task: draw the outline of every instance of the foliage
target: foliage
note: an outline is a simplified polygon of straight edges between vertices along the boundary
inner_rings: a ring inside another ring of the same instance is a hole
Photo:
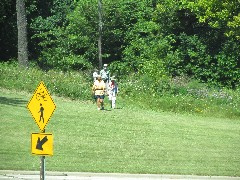
[[[228,36],[235,36],[239,41],[240,37],[240,32],[239,28],[240,24],[240,13],[237,14],[239,15],[233,16],[233,20],[228,22],[227,24],[228,26],[231,30],[228,30],[230,31],[225,34]]]
[[[122,60],[123,52],[128,44],[130,43],[126,37],[128,33],[138,22],[150,19],[152,11],[151,4],[146,0],[140,0],[132,1],[120,0],[114,1],[110,0],[108,1],[104,1],[103,6],[104,6],[103,11],[104,16],[103,17],[103,46],[103,50],[107,56],[105,62],[111,62],[117,60]]]
[[[156,6],[152,14],[152,20],[157,23],[158,27],[158,31],[163,34],[167,36],[171,34],[177,34],[183,30],[184,26],[181,23],[180,18],[183,15],[179,14],[179,7],[181,3],[180,2],[182,1],[178,1],[164,0],[165,1],[156,0]],[[186,18],[184,19],[184,23],[186,23],[188,22]]]
[[[15,64],[1,63],[0,70],[1,76],[0,87],[5,87],[3,88],[11,89],[27,91],[32,93],[39,83],[40,81],[44,81],[50,92],[55,95],[68,97],[74,99],[91,100],[91,91],[90,93],[91,86],[89,78],[91,77],[85,75],[81,72],[67,71],[68,72],[49,70],[51,71],[43,71],[39,69],[32,67],[25,69],[20,68]]]
[[[230,1],[226,0],[219,1],[215,0],[206,0],[194,1],[194,2],[186,0],[183,0],[183,7],[186,7],[190,9],[195,13],[199,20],[199,22],[208,23],[211,27],[216,28],[222,29],[225,33],[228,36],[232,36],[235,38],[239,39],[239,28],[236,28],[240,26],[239,15],[239,11],[240,5],[238,0],[234,0]]]
[[[179,35],[177,40],[176,40],[178,44],[178,47],[174,52],[175,59],[171,58],[171,54],[169,53],[167,60],[167,65],[171,74],[175,76],[179,76],[183,74],[186,74],[200,80],[204,80],[207,81],[207,80],[211,74],[211,67],[209,67],[210,61],[211,63],[211,58],[208,53],[206,45],[202,43],[200,39],[195,35],[193,36],[189,36],[183,33]]]
[[[75,45],[81,42],[85,43],[87,39],[88,40],[87,36],[83,37],[75,31],[71,31],[71,27],[74,26],[76,27],[84,21],[77,23],[76,19],[72,18],[74,15],[74,11],[72,11],[72,5],[74,4],[67,1],[55,1],[52,7],[50,15],[46,17],[38,16],[33,20],[31,25],[31,29],[35,32],[32,38],[38,41],[38,46],[40,46],[42,50],[39,59],[42,66],[52,67],[66,69],[83,69],[90,68],[91,66],[82,54],[78,53],[74,54],[75,50],[82,51],[77,48],[85,48],[82,43],[77,46]],[[69,27],[65,27],[68,23]],[[84,26],[84,24],[81,25]]]
[[[237,5],[235,0],[228,4],[227,2],[221,3],[218,1],[204,1],[206,0],[192,2],[183,0],[176,2],[166,1],[157,4],[154,16],[155,23],[160,23],[160,26],[164,25],[167,29],[166,31],[163,27],[163,33],[174,33],[175,44],[171,44],[173,50],[168,53],[166,57],[167,61],[167,66],[172,76],[184,74],[205,82],[210,82],[222,86],[234,87],[239,85],[238,76],[239,78],[239,56],[235,52],[239,52],[235,45],[240,43],[233,37],[228,37],[227,34],[229,30],[226,22],[239,12],[238,10],[239,2]],[[166,27],[163,18],[164,16],[168,21]],[[227,49],[231,48],[236,50],[231,53]],[[221,64],[225,64],[226,70]],[[235,13],[230,13],[232,9]],[[168,18],[171,17],[175,16],[177,18]],[[220,72],[225,71],[225,74]]]
[[[212,88],[205,84],[189,78],[180,76],[170,79],[163,79],[159,82],[158,86],[154,86],[146,77],[132,76],[127,80],[123,81],[121,85],[121,94],[124,94],[124,101],[130,104],[132,103],[139,107],[143,109],[150,109],[158,111],[169,111],[181,113],[198,114],[204,116],[211,116],[233,118],[239,117],[240,115],[239,107],[240,105],[239,99],[240,95],[240,91],[239,86],[236,90],[232,90],[224,88]]]
[[[235,88],[239,85],[240,68],[239,59],[239,49],[240,45],[239,38],[239,4],[238,0],[229,1],[205,0],[194,1],[184,0],[175,1],[169,0],[153,0],[155,1],[141,0],[132,1],[126,0],[104,0],[102,5],[103,23],[102,45],[103,63],[109,63],[112,70],[121,76],[133,73],[138,73],[150,77],[145,77],[155,84],[162,78],[170,78],[181,75],[189,76],[203,82],[207,82],[219,86],[224,86]],[[98,19],[98,5],[96,0],[56,0],[50,1],[32,0],[34,1],[27,0],[29,47],[30,59],[42,68],[46,70],[54,68],[66,71],[71,70],[88,70],[98,66],[98,44],[97,46],[99,20]],[[1,2],[1,16],[0,21],[2,34],[0,35],[3,42],[0,46],[2,59],[1,61],[10,61],[17,56],[16,48],[17,46],[16,37],[17,33],[15,18],[15,2],[5,0]]]
[[[133,71],[139,73],[139,75],[148,76],[148,81],[150,81],[154,84],[158,84],[160,79],[164,78],[168,76],[168,72],[166,66],[165,58],[168,53],[172,48],[171,44],[175,41],[170,35],[163,38],[160,34],[156,39],[156,35],[158,34],[158,27],[156,23],[152,21],[147,22],[143,22],[139,21],[141,22],[136,23],[132,30],[127,33],[127,38],[130,43],[125,49],[123,53],[124,57],[124,62],[128,63],[128,68],[130,67]]]
[[[0,3],[0,50],[0,57],[1,61],[10,61],[14,58],[17,58],[17,30],[16,11],[16,0],[1,0]]]

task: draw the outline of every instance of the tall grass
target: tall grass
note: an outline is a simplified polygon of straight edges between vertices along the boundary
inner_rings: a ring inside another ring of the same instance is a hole
[[[91,84],[88,76],[82,72],[70,71],[72,72],[66,72],[53,70],[47,71],[43,71],[37,68],[31,67],[32,68],[23,69],[19,68],[16,64],[1,63],[0,66],[0,75],[1,73],[0,87],[3,87],[9,89],[21,90],[29,92],[33,92],[37,86],[40,81],[44,81],[44,82],[52,94],[56,94],[54,95],[69,97],[73,99],[79,99],[86,100],[91,99]]]
[[[144,78],[132,76],[122,84],[122,93],[125,94],[124,98],[126,102],[130,102],[142,108],[149,109],[182,113],[198,114],[199,115],[220,117],[233,118],[240,118],[240,88],[236,88],[235,90],[231,89],[215,87],[184,77],[177,77],[170,79],[164,79],[156,84],[152,83]]]
[[[156,83],[152,83],[150,78],[149,80],[147,76],[140,77],[136,75],[125,78],[119,77],[119,87],[120,91],[118,99],[126,106],[137,106],[146,109],[152,109],[158,111],[168,111],[180,113],[184,113],[197,114],[207,116],[223,117],[228,118],[240,118],[240,88],[236,88],[235,90],[225,88],[213,87],[199,82],[186,77],[177,77],[170,79],[164,79]],[[58,70],[43,71],[35,67],[33,67],[26,69],[20,69],[17,64],[1,63],[0,66],[0,87],[9,89],[22,90],[29,92],[33,92],[40,80],[44,81],[51,93],[60,96],[69,97],[73,99],[88,100],[92,100],[91,93],[92,77],[92,72],[78,72],[74,71],[68,72],[56,71]]]

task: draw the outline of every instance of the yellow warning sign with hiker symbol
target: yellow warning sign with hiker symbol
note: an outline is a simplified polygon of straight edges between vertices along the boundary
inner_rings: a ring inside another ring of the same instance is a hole
[[[47,89],[43,82],[44,81],[41,81],[38,86],[28,104],[27,107],[31,113],[36,123],[41,131],[43,132],[53,113],[56,108],[56,106]]]

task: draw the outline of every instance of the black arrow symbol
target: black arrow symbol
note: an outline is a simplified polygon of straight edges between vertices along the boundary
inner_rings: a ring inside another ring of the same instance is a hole
[[[38,136],[37,146],[36,144],[36,149],[43,150],[42,146],[44,146],[42,145],[48,141],[47,136],[45,136],[41,141],[39,137]]]

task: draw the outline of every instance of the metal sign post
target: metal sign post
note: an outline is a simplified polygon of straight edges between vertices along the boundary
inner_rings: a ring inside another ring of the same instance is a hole
[[[40,156],[40,180],[45,180],[45,156]],[[44,128],[43,133],[45,133],[45,129]]]
[[[41,156],[40,159],[40,180],[45,180],[45,156]]]
[[[43,133],[32,133],[31,142],[32,140],[32,154],[37,155],[41,155],[40,158],[40,180],[44,180],[45,178],[45,169],[46,165],[45,160],[46,162],[45,156],[48,155],[53,155],[53,134],[51,133],[44,133],[45,131],[44,129]]]

